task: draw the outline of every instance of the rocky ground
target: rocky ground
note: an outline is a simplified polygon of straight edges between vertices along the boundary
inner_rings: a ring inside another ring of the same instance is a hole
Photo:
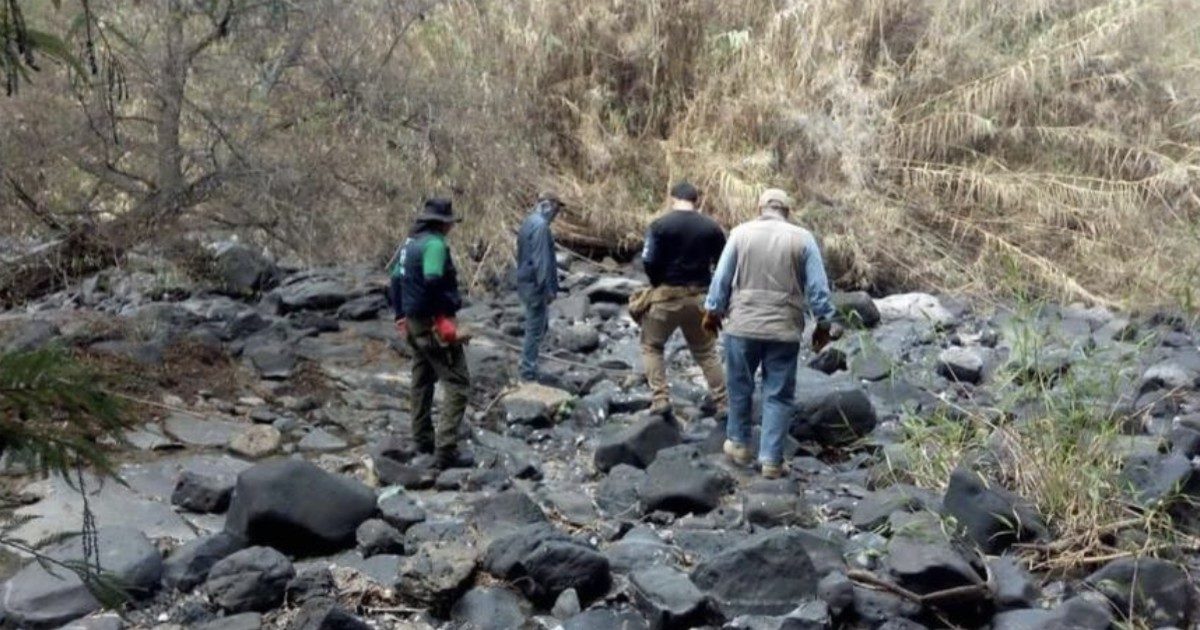
[[[740,629],[982,627],[1005,629],[1189,626],[1199,620],[1188,550],[1192,496],[1200,490],[1192,459],[1200,453],[1200,351],[1185,321],[1164,315],[1131,319],[1099,309],[1042,306],[1029,310],[974,307],[931,295],[837,295],[846,317],[859,327],[818,357],[803,354],[787,479],[767,481],[719,455],[723,434],[680,339],[672,344],[676,422],[644,414],[651,401],[641,376],[637,333],[622,304],[641,282],[632,271],[563,259],[565,295],[554,304],[544,386],[513,387],[522,313],[513,296],[476,299],[460,316],[478,332],[468,351],[476,386],[468,431],[477,466],[440,472],[411,450],[407,412],[408,364],[393,335],[382,276],[363,269],[280,270],[245,248],[221,247],[212,279],[200,283],[149,257],[0,318],[0,350],[29,349],[60,342],[114,371],[138,374],[128,382],[139,422],[116,451],[124,484],[88,477],[84,496],[60,479],[31,479],[7,465],[6,483],[25,505],[6,517],[13,537],[36,542],[79,530],[85,503],[95,515],[102,567],[122,580],[135,599],[122,618],[106,612],[76,577],[32,562],[7,570],[0,607],[9,627],[299,629],[474,627],[479,628],[736,628]],[[1068,386],[1085,435],[1105,435],[1107,441],[1060,445],[1063,452],[1103,448],[1117,459],[1111,495],[1096,497],[1135,516],[1124,524],[1098,523],[1090,539],[1047,497],[1022,497],[1003,483],[1044,467],[1004,439],[1041,418]],[[1120,538],[1165,511],[1179,539],[1139,547],[1155,555],[1138,558]],[[77,538],[46,548],[62,561],[82,557]],[[956,453],[944,433],[965,428],[978,440]],[[1081,395],[1080,376],[1095,372],[1112,377]]]

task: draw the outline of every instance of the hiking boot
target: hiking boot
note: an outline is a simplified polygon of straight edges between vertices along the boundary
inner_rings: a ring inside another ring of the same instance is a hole
[[[425,441],[417,440],[415,443],[417,454],[434,454],[435,450],[435,444],[431,441]]]
[[[747,466],[753,462],[753,455],[747,447],[727,439],[724,443],[723,448],[723,453],[735,463],[741,466]]]
[[[782,463],[763,463],[761,467],[761,474],[763,478],[771,480],[778,479],[784,476],[788,473],[787,467]]]
[[[463,451],[456,448],[438,449],[435,458],[435,467],[443,470],[455,468],[472,468],[475,464],[475,459],[474,454],[468,451]]]

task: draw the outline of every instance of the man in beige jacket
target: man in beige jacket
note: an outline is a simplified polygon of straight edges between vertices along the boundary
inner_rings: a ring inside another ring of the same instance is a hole
[[[724,327],[729,404],[724,451],[735,462],[748,466],[752,458],[750,448],[752,401],[756,373],[762,368],[763,412],[759,457],[764,478],[777,478],[783,474],[782,447],[794,414],[793,403],[798,359],[807,302],[818,322],[812,341],[813,350],[819,352],[832,338],[831,320],[834,314],[826,272],[818,245],[810,232],[788,221],[794,202],[783,190],[770,189],[761,194],[758,204],[761,216],[734,229],[722,253],[705,304],[704,326],[712,332]]]

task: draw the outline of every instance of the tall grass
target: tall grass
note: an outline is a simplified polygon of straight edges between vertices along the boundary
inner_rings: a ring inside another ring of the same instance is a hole
[[[707,191],[709,209],[727,225],[752,217],[754,197],[763,186],[779,185],[803,194],[812,204],[800,220],[819,229],[841,285],[889,288],[919,286],[988,293],[1013,290],[1001,260],[1016,261],[1021,288],[1108,304],[1184,304],[1199,267],[1196,186],[1200,123],[1195,60],[1200,52],[1200,4],[1193,0],[925,0],[716,1],[521,0],[505,3],[450,0],[413,33],[410,42],[431,75],[448,74],[471,83],[484,100],[508,88],[529,121],[498,140],[531,149],[527,187],[557,185],[575,204],[564,230],[581,241],[634,244],[673,179],[690,178]],[[521,204],[512,197],[496,204],[508,210]]]

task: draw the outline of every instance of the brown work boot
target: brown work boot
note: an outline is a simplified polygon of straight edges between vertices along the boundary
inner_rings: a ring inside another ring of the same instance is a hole
[[[761,467],[761,474],[763,478],[771,480],[778,479],[788,474],[788,469],[786,465],[781,462],[779,463],[763,463]]]
[[[748,447],[727,439],[724,443],[723,448],[723,453],[735,463],[741,466],[747,466],[751,464],[753,460],[753,455]]]

